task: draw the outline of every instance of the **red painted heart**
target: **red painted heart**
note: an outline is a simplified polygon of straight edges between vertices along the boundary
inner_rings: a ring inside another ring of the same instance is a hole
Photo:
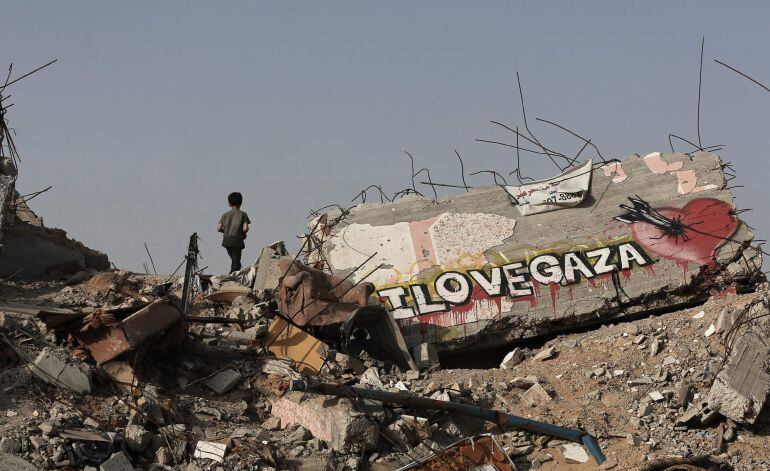
[[[664,216],[678,222],[684,226],[684,233],[677,236],[667,233],[656,226],[646,222],[636,222],[631,224],[631,228],[634,239],[646,250],[657,254],[665,258],[676,260],[682,262],[691,262],[701,265],[712,263],[717,248],[723,244],[737,229],[739,222],[732,213],[732,206],[726,202],[710,198],[701,198],[689,202],[682,209],[672,208],[661,208],[656,210]]]

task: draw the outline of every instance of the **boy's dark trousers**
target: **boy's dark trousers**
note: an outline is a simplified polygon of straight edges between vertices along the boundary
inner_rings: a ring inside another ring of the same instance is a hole
[[[230,273],[241,270],[241,256],[243,248],[241,247],[225,247],[227,252],[231,259],[231,264]]]

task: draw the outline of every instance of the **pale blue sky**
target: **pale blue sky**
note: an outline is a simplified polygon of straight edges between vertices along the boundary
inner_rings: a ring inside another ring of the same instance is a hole
[[[712,62],[717,57],[770,85],[768,24],[770,5],[765,2],[373,2],[43,2],[5,1],[0,12],[0,67],[12,61],[19,74],[58,57],[59,63],[13,86],[9,116],[23,160],[18,184],[22,193],[55,186],[31,204],[50,226],[65,228],[72,236],[108,253],[117,266],[139,271],[146,257],[142,243],[148,242],[159,270],[168,273],[180,262],[189,234],[196,230],[202,238],[203,263],[218,273],[229,264],[214,228],[230,190],[241,190],[253,224],[243,262],[252,262],[262,245],[282,238],[294,249],[309,210],[332,203],[347,204],[363,187],[378,182],[390,193],[409,186],[409,164],[402,151],[409,150],[437,181],[460,183],[455,148],[465,156],[466,171],[493,168],[506,174],[513,169],[513,154],[474,138],[510,139],[488,120],[522,125],[515,74],[521,73],[531,126],[551,147],[575,153],[582,143],[533,119],[540,116],[563,124],[591,138],[608,158],[668,150],[668,132],[696,140],[697,87],[700,39],[706,35],[701,130],[704,145],[726,144],[722,157],[735,164],[738,206],[756,209],[743,215],[762,238],[770,234],[770,200],[767,195],[770,93]],[[547,161],[528,155],[524,169],[538,178],[556,173]],[[488,176],[468,177],[471,185],[489,184]]]

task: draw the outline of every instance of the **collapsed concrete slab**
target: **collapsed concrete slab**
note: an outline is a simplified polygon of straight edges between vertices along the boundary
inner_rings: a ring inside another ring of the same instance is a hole
[[[754,423],[766,405],[770,392],[770,345],[766,342],[770,332],[770,306],[766,297],[755,300],[737,316],[736,330],[732,331],[728,337],[729,353],[726,364],[717,375],[708,395],[708,403],[711,408],[717,410],[723,415],[741,423]]]
[[[701,152],[694,155],[656,153],[591,167],[589,183],[586,190],[563,191],[562,179],[578,176],[563,176],[540,183],[538,188],[494,187],[483,187],[435,201],[412,194],[387,204],[362,204],[345,213],[332,211],[321,216],[322,225],[316,232],[310,262],[325,261],[334,274],[373,283],[380,298],[398,322],[410,348],[424,342],[434,343],[440,351],[493,347],[518,340],[643,313],[674,309],[705,301],[713,291],[750,288],[762,278],[760,252],[751,246],[752,232],[737,218],[718,155]],[[533,205],[549,205],[547,213],[530,210]],[[582,201],[575,207],[559,205],[576,199]]]
[[[70,239],[64,230],[44,227],[18,221],[5,227],[0,254],[0,276],[7,276],[18,272],[19,276],[26,278],[53,272],[68,274],[84,270],[105,270],[110,268],[109,260],[105,254],[89,248],[74,239]]]
[[[12,161],[3,157],[0,161],[0,276],[17,275],[22,278],[29,278],[52,272],[68,274],[84,270],[107,270],[110,266],[108,258],[105,254],[89,248],[79,242],[69,238],[64,230],[44,227],[42,221],[27,205],[25,200],[15,191],[16,171]]]

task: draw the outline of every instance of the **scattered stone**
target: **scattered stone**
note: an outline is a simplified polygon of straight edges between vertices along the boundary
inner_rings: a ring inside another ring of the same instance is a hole
[[[227,393],[239,383],[242,378],[242,374],[232,369],[228,369],[218,373],[207,380],[205,384],[217,394],[220,395]]]
[[[652,404],[648,402],[643,402],[639,404],[636,415],[637,418],[641,418],[645,417],[651,413],[652,411]]]
[[[154,455],[155,462],[164,465],[170,465],[173,463],[174,459],[173,455],[169,449],[163,446],[158,448]]]
[[[535,383],[525,392],[521,395],[520,399],[523,404],[531,406],[537,405],[541,404],[546,403],[552,400],[551,396],[548,393],[539,383]]]
[[[106,461],[102,463],[99,469],[101,471],[134,471],[134,468],[127,456],[122,451],[114,454]]]
[[[44,437],[40,436],[31,436],[33,437],[29,437],[29,441],[33,448],[37,450],[47,445],[47,441]]]
[[[709,337],[715,333],[716,332],[716,328],[714,324],[711,324],[705,332],[704,335],[705,337]]]
[[[567,463],[584,463],[588,461],[589,457],[587,453],[580,444],[572,443],[568,443],[566,444],[561,444],[558,448],[563,457]]]
[[[705,315],[705,311],[702,310],[691,317],[694,319],[700,319],[704,317]]]
[[[540,351],[533,357],[533,361],[544,361],[548,359],[552,358],[556,355],[557,351],[555,345],[554,345]]]
[[[420,377],[420,372],[415,370],[408,370],[405,374],[405,376],[406,380],[410,381],[414,381],[419,379]]]
[[[517,347],[511,351],[505,356],[500,365],[500,369],[504,370],[509,369],[516,365],[520,363],[525,359],[524,351]]]
[[[649,396],[653,401],[658,402],[662,401],[666,398],[658,391],[653,391],[649,393]]]
[[[660,349],[660,343],[661,343],[659,339],[653,339],[650,344],[650,356],[652,357],[658,354]]]
[[[203,441],[198,441],[194,453],[194,457],[197,458],[210,459],[222,463],[227,449],[227,445],[219,443]]]
[[[275,431],[280,429],[281,427],[281,420],[277,417],[272,416],[274,417],[269,417],[266,421],[262,423],[262,427],[267,430],[271,431]]]
[[[152,440],[153,434],[144,429],[142,426],[133,424],[127,426],[124,435],[127,447],[132,451],[139,452],[146,450]]]
[[[614,468],[618,466],[618,462],[616,459],[612,458],[608,458],[605,462],[600,465],[600,469],[605,470],[613,469]]]
[[[532,375],[528,375],[522,377],[518,376],[514,378],[510,381],[510,386],[516,388],[522,389],[526,389],[530,387],[535,384],[539,384],[540,380],[537,376]]]

